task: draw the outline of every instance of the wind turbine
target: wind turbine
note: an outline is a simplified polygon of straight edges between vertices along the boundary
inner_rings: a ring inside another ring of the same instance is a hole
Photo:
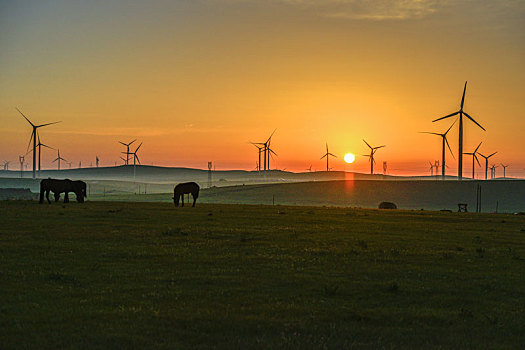
[[[434,164],[430,161],[429,160],[430,167],[431,177],[433,177],[434,173]]]
[[[385,145],[374,147],[370,146],[363,138],[363,140],[365,143],[370,149],[370,154],[368,155],[363,155],[369,157],[369,160],[371,164],[371,174],[373,174],[373,166],[375,162],[374,155],[378,148],[386,147]]]
[[[265,162],[264,167],[265,173],[267,169],[270,170],[270,158],[271,152],[273,152],[270,148],[270,146],[271,140],[276,130],[275,128],[274,130],[270,136],[264,144],[264,160]]]
[[[459,114],[459,140],[458,163],[458,180],[462,180],[462,168],[463,162],[462,164],[463,146],[463,115],[464,115],[473,122],[477,125],[483,130],[487,131],[467,113],[463,109],[466,90],[467,84],[466,80],[465,84],[459,111],[450,114],[432,121],[434,122],[454,116]]]
[[[129,151],[129,146],[135,142],[136,140],[136,139],[132,141],[126,144],[126,143],[119,141],[118,142],[123,145],[126,146],[126,152],[122,152],[122,153],[126,153],[126,158],[125,165],[128,165],[129,163],[129,156],[131,153]]]
[[[485,180],[487,180],[488,166],[488,159],[497,153],[498,152],[495,152],[491,154],[488,156],[486,156],[482,154],[479,151],[478,154],[484,158],[485,158]]]
[[[9,170],[9,167],[10,161],[4,161],[3,164],[3,170],[7,170],[5,171]]]
[[[326,169],[327,173],[330,169],[329,166],[329,157],[331,156],[335,158],[337,158],[338,157],[331,153],[330,154],[328,147],[327,142],[326,145],[326,153],[319,159],[322,159],[326,157],[326,163],[327,161]]]
[[[33,173],[32,175],[34,180],[36,177],[36,149],[37,129],[46,126],[58,123],[60,123],[60,121],[38,125],[33,124],[18,108],[16,108],[17,110],[32,127],[32,131],[31,136],[28,147],[29,150],[29,146],[32,140],[33,142]]]
[[[446,132],[442,134],[433,132],[420,132],[422,133],[436,135],[441,137],[442,139],[442,174],[443,180],[445,177],[445,170],[446,166],[445,159],[446,150],[445,149],[445,145],[449,147],[448,148],[452,156],[454,157],[453,153],[448,142],[447,138],[447,134],[455,123],[456,121],[449,127]],[[438,168],[437,170],[436,168],[436,176],[437,174]]]
[[[55,149],[51,147],[42,143],[41,144],[40,138],[38,133],[37,137],[38,139],[38,144],[36,145],[38,148],[38,173],[40,177],[41,167],[41,148],[42,146],[46,147],[50,149]]]
[[[312,164],[308,167],[310,168],[304,169],[310,172],[312,171]]]
[[[261,169],[260,165],[261,163],[261,154],[265,148],[264,143],[257,143],[249,142],[253,145],[258,149],[258,155],[257,170],[259,173]]]
[[[497,178],[496,177],[496,168],[498,167],[500,166],[498,166],[494,164],[493,164],[490,169],[491,169],[491,179]]]
[[[97,154],[96,159],[96,166],[98,169],[99,165],[99,158]]]
[[[506,168],[510,165],[505,165],[501,163],[501,165],[503,168],[503,173],[504,171],[503,178],[506,178]]]
[[[140,160],[137,154],[138,150],[139,150],[143,143],[142,143],[134,150],[136,151],[132,152],[128,153],[133,155],[133,167],[134,179],[136,176],[136,162],[138,162],[140,166]]]
[[[58,170],[60,170],[60,162],[61,160],[66,162],[68,161],[60,156],[60,152],[58,148],[57,152],[58,150],[58,157],[54,160],[53,161],[53,162],[58,161]]]
[[[481,141],[478,146],[476,148],[472,153],[469,153],[465,152],[464,154],[468,155],[472,155],[473,156],[472,163],[472,179],[475,179],[475,165],[474,161],[476,161],[478,164],[478,166],[481,166],[477,157],[476,154],[479,148],[482,143]]]

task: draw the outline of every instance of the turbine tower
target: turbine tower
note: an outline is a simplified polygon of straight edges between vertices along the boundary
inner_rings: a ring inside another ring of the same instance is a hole
[[[126,154],[125,166],[129,164],[129,156],[131,153],[129,151],[129,146],[135,142],[136,140],[136,139],[132,141],[126,144],[126,143],[119,141],[118,142],[123,145],[126,146],[126,152],[121,152],[124,153]]]
[[[5,171],[9,170],[9,167],[10,161],[4,161],[3,164],[3,170],[7,170]]]
[[[57,152],[58,150],[58,157],[54,160],[53,161],[53,162],[58,161],[58,170],[60,170],[60,162],[61,160],[66,162],[68,161],[60,156],[60,152],[58,148]]]
[[[488,166],[488,159],[497,153],[498,152],[495,152],[491,154],[488,156],[486,156],[478,152],[478,154],[484,158],[485,160],[485,180],[487,180]]]
[[[96,166],[98,169],[99,165],[99,158],[100,157],[96,156]]]
[[[459,114],[459,140],[458,163],[458,180],[462,180],[462,170],[463,162],[462,164],[463,146],[463,115],[464,115],[473,122],[477,125],[483,130],[487,131],[467,113],[463,109],[466,90],[467,84],[467,80],[465,83],[459,111],[450,114],[432,121],[434,122],[454,116]]]
[[[34,180],[36,177],[36,150],[37,144],[36,146],[37,136],[37,129],[46,126],[58,123],[60,123],[60,121],[38,125],[33,124],[17,107],[16,109],[32,127],[32,131],[31,136],[28,147],[29,150],[29,146],[32,140],[33,142],[33,171],[32,176]]]
[[[330,154],[328,147],[327,142],[326,145],[326,153],[320,158],[321,160],[326,157],[326,171],[328,172],[330,170],[329,165],[329,157],[331,156],[335,158],[337,158],[338,157],[331,153]]]
[[[373,166],[375,162],[374,156],[377,149],[381,148],[386,147],[385,145],[374,147],[370,146],[363,138],[363,140],[365,143],[370,149],[370,154],[368,155],[363,155],[369,157],[369,160],[371,164],[371,174],[373,174]]]
[[[475,179],[475,165],[474,161],[478,162],[478,166],[481,166],[478,159],[476,155],[479,148],[482,143],[481,141],[479,144],[473,152],[469,153],[465,152],[464,154],[468,155],[472,155],[473,159],[472,160],[472,179]]]
[[[445,170],[446,166],[445,159],[446,150],[445,149],[445,145],[449,147],[448,148],[453,158],[454,158],[454,156],[447,139],[447,134],[455,123],[456,121],[449,127],[446,132],[442,134],[433,132],[420,132],[422,133],[436,135],[441,137],[442,139],[442,177],[444,180],[445,176]],[[437,174],[438,168],[437,170],[436,168],[436,176]]]
[[[41,144],[40,138],[38,133],[37,139],[38,137],[38,144],[36,145],[38,148],[38,174],[40,177],[41,167],[41,148],[42,146],[46,147],[50,149],[54,149],[54,148],[49,146],[42,143]]]

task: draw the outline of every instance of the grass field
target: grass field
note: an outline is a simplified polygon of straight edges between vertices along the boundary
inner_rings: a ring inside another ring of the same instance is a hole
[[[0,206],[0,349],[41,348],[47,349],[151,348],[203,349],[208,348],[275,349],[316,348],[382,348],[389,349],[422,348],[523,349],[525,344],[525,216],[520,215],[367,210],[339,208],[199,204],[195,207],[174,208],[170,203],[139,203],[95,202],[43,205],[32,202],[3,202]]]

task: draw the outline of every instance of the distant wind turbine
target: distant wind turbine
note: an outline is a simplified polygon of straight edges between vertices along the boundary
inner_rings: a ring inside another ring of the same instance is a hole
[[[335,158],[337,158],[338,157],[331,153],[330,153],[328,148],[328,144],[326,142],[326,153],[320,158],[321,160],[326,157],[326,170],[327,172],[330,171],[329,162],[329,157],[331,156]]]
[[[476,155],[479,152],[477,152],[482,143],[481,141],[474,151],[470,153],[466,152],[464,154],[468,155],[472,155],[473,159],[472,160],[472,179],[475,179],[475,165],[474,161],[476,161],[477,162],[479,166],[481,166],[478,159]]]
[[[18,108],[16,108],[17,110],[23,117],[32,127],[32,131],[31,136],[28,147],[29,150],[29,146],[32,140],[33,142],[33,172],[32,176],[34,180],[36,177],[36,150],[37,144],[36,146],[37,136],[37,129],[46,126],[58,123],[60,123],[60,121],[38,125],[33,124]]]
[[[363,140],[365,143],[370,149],[370,154],[368,155],[363,155],[369,157],[369,160],[371,164],[371,174],[373,174],[373,166],[375,162],[374,156],[377,149],[381,148],[386,147],[385,145],[374,147],[370,146],[363,138]]]
[[[442,139],[442,177],[444,180],[445,176],[445,170],[446,166],[445,153],[446,155],[445,145],[449,147],[448,148],[452,156],[453,157],[454,157],[453,153],[448,142],[447,138],[447,134],[453,126],[454,125],[456,121],[455,120],[449,128],[448,128],[446,132],[442,134],[433,132],[420,132],[422,133],[436,135],[441,137]],[[436,170],[436,176],[437,174],[437,168]]]
[[[68,161],[60,156],[60,152],[58,148],[57,153],[58,151],[58,157],[54,160],[52,161],[54,162],[58,161],[58,170],[60,170],[60,164],[61,160],[65,162],[66,162]]]
[[[3,164],[3,170],[7,170],[5,171],[9,170],[9,167],[10,161],[4,161]]]
[[[510,165],[506,165],[502,164],[501,165],[503,168],[503,178],[506,178],[506,168]]]
[[[129,146],[135,142],[136,140],[136,139],[128,143],[127,144],[121,141],[117,141],[121,144],[125,146],[126,146],[126,152],[121,152],[124,153],[126,154],[125,166],[129,164],[129,156],[131,153],[129,151]]]
[[[459,140],[458,163],[458,180],[462,180],[462,170],[463,162],[462,164],[463,148],[463,115],[464,115],[478,126],[484,131],[486,130],[467,113],[463,110],[466,90],[467,82],[465,82],[464,89],[462,97],[459,111],[450,114],[432,121],[434,122],[454,116],[459,114]]]
[[[485,159],[485,180],[487,180],[488,168],[488,159],[496,154],[498,152],[495,152],[487,156],[484,155],[479,152],[477,153]]]

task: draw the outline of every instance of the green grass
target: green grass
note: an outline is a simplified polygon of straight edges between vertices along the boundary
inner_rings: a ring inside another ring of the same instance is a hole
[[[522,348],[525,343],[525,217],[518,215],[365,210],[338,208],[199,204],[195,207],[174,208],[170,203],[140,203],[96,202],[44,205],[33,202],[0,202],[0,349],[39,348],[91,349],[96,348],[164,348],[198,349],[211,348],[273,349],[318,348],[439,348]]]

